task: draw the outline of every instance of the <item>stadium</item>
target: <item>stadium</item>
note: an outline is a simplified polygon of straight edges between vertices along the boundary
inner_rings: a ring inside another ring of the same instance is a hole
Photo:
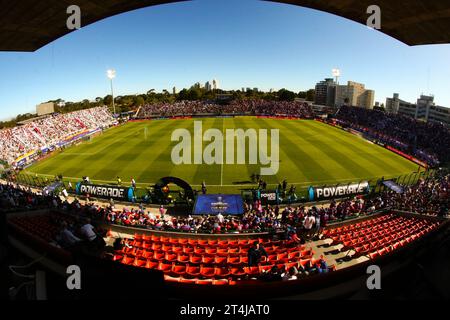
[[[8,299],[66,299],[127,298],[131,289],[134,297],[153,299],[196,299],[200,301],[219,298],[304,299],[371,299],[401,297],[448,298],[448,277],[441,263],[448,263],[450,170],[450,127],[446,124],[344,103],[335,107],[317,105],[299,97],[285,98],[286,90],[248,96],[234,90],[205,89],[193,85],[186,96],[181,93],[161,93],[159,102],[151,91],[129,110],[116,112],[115,98],[78,105],[72,109],[50,105],[51,112],[0,128],[0,203],[2,243],[6,249],[2,261],[8,280]],[[399,28],[385,31],[407,43],[440,43],[438,38],[403,38]],[[1,50],[27,50],[24,43],[11,41],[11,48],[0,46]],[[213,99],[188,98],[193,91],[206,95],[213,91]],[[380,270],[383,277],[370,283],[371,270]],[[130,2],[119,11],[125,12],[143,5]],[[418,266],[436,278],[426,281]],[[381,280],[385,292],[374,292]],[[340,15],[352,18],[343,8]],[[42,44],[54,40],[42,37]],[[92,23],[101,17],[91,16]],[[54,37],[59,34],[55,24]]]

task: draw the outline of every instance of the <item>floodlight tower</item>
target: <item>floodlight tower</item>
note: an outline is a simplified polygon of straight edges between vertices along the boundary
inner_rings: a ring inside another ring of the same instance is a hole
[[[112,97],[113,111],[114,115],[116,113],[115,106],[114,98],[113,85],[113,80],[116,76],[116,71],[114,69],[110,69],[108,70],[107,71],[107,76],[110,80],[111,86],[111,93]]]
[[[333,70],[332,68],[332,73],[333,77],[335,77],[336,84],[338,84],[338,82],[340,75],[340,69],[336,68],[334,68]]]

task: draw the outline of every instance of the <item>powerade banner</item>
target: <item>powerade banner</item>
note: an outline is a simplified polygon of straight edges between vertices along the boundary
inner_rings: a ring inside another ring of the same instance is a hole
[[[275,192],[267,191],[259,191],[258,189],[257,194],[257,198],[261,200],[262,205],[279,203],[278,202],[279,198],[278,196],[278,193],[274,191]]]
[[[93,197],[103,198],[108,199],[112,199],[124,201],[128,201],[132,202],[134,195],[133,188],[128,187],[124,187],[103,185],[99,185],[87,184],[79,182],[76,186],[76,194],[80,195],[84,195],[88,194]]]
[[[370,192],[370,187],[369,182],[363,182],[359,183],[345,185],[332,186],[322,187],[309,187],[309,200],[312,201],[324,200],[329,199],[343,197],[347,196],[361,194]]]

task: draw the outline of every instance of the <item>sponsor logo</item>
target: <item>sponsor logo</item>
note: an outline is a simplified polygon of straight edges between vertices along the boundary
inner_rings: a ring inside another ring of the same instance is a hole
[[[105,186],[86,185],[82,184],[79,189],[81,194],[87,193],[93,196],[112,198],[123,199],[127,197],[127,195],[126,188],[111,187]]]
[[[364,193],[368,191],[370,187],[368,182],[362,182],[358,184],[357,183],[353,184],[346,185],[325,187],[319,188],[310,187],[309,191],[310,201],[316,200],[325,199],[331,198]]]

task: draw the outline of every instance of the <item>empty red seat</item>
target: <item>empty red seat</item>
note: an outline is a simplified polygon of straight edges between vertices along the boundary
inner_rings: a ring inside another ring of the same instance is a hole
[[[169,243],[170,239],[170,237],[162,236],[161,235],[160,240],[161,242],[165,243]]]
[[[201,266],[200,269],[200,274],[205,277],[213,277],[215,274],[215,268],[213,267],[207,267]]]
[[[179,244],[179,239],[177,238],[170,238],[169,241],[169,243],[177,245]]]
[[[200,255],[205,253],[205,248],[197,247],[194,249],[194,253],[197,254],[199,254]]]
[[[170,272],[172,269],[173,263],[163,263],[161,260],[158,265],[157,269],[164,272]]]
[[[227,258],[229,257],[225,256],[226,257],[222,256],[215,256],[214,261],[215,264],[223,264],[227,263]]]
[[[200,264],[202,261],[202,256],[192,255],[191,255],[189,259],[189,263],[196,264]]]
[[[244,267],[244,271],[245,269],[246,274],[251,275],[259,275],[259,267]]]
[[[185,263],[189,262],[190,258],[190,256],[185,254],[178,254],[177,261],[181,263]]]
[[[208,240],[204,240],[200,239],[197,241],[198,245],[205,246],[209,245],[208,244]]]
[[[181,246],[175,246],[175,244],[172,248],[172,252],[176,253],[180,253],[183,252],[183,247]]]
[[[188,246],[184,246],[183,249],[183,253],[190,254],[190,253],[194,253],[194,247]]]
[[[142,234],[135,233],[134,238],[136,240],[142,240],[143,236]]]
[[[142,237],[142,240],[145,242],[152,242],[152,235],[145,235],[145,233]]]
[[[227,248],[217,248],[217,249],[216,253],[219,254],[227,254],[229,253],[229,249]],[[206,252],[207,253],[209,253],[207,249]]]
[[[228,268],[224,267],[215,267],[215,276],[224,278],[230,276],[230,272]]]
[[[166,253],[162,251],[155,251],[153,258],[156,260],[164,260],[164,259]]]
[[[273,268],[273,265],[267,265],[263,266],[259,266],[259,273],[268,272]]]
[[[207,246],[216,246],[218,244],[218,240],[214,239],[209,239],[207,244],[209,245]]]
[[[160,240],[160,236],[156,235],[152,235],[151,237],[151,241],[154,242],[160,242],[161,238]]]
[[[121,261],[121,263],[128,265],[132,264],[133,263],[135,259],[134,257],[130,257],[125,255]]]
[[[230,264],[240,264],[241,262],[241,257],[237,256],[228,256],[227,259],[227,263]]]
[[[172,273],[176,275],[184,275],[186,272],[186,265],[178,265],[174,264],[172,267]]]
[[[213,264],[215,259],[215,258],[216,257],[212,256],[203,255],[202,258],[202,263],[207,264]]]
[[[245,275],[246,273],[246,272],[243,267],[231,267],[230,270],[230,274],[233,276],[240,277]]]
[[[152,269],[154,269],[158,267],[159,263],[159,262],[154,260],[148,259],[147,259],[146,263],[145,268]]]
[[[208,254],[216,254],[217,252],[217,248],[206,247],[205,249],[205,253]]]
[[[194,266],[188,265],[186,269],[186,274],[187,274],[194,277],[200,276],[200,266]]]
[[[177,260],[177,254],[173,253],[170,253],[166,252],[164,259],[168,261],[172,262]]]
[[[134,266],[139,267],[144,267],[146,264],[147,260],[145,259],[140,258],[136,257],[133,263]]]

